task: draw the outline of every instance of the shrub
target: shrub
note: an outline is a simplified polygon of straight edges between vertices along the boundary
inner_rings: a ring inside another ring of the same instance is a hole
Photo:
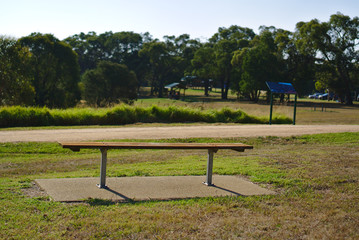
[[[134,108],[129,106],[121,105],[121,106],[111,109],[107,112],[105,116],[105,120],[106,124],[113,125],[118,125],[135,123],[138,121],[136,112]]]
[[[215,122],[234,123],[254,123],[261,124],[268,123],[268,118],[260,118],[253,116],[247,114],[241,110],[236,110],[225,108],[218,110],[211,110],[203,111],[199,109],[184,107],[171,106],[167,107],[159,107],[155,105],[146,108],[142,107],[136,107],[125,105],[121,105],[110,109],[104,108],[75,108],[63,110],[56,109],[16,107],[6,107],[0,108],[0,127],[48,126],[96,125],[120,125],[141,122],[149,123],[156,122],[172,123],[179,122],[204,122],[211,123]],[[272,122],[279,124],[287,124],[293,122],[290,118],[283,116],[274,116]]]
[[[12,127],[23,126],[21,127],[30,126],[48,126],[52,121],[52,117],[49,111],[49,109],[45,108],[23,107],[15,106],[13,107],[4,107],[0,109],[0,127]]]

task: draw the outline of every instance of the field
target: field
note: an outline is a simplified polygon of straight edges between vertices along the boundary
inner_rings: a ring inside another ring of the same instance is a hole
[[[122,239],[239,239],[358,239],[359,235],[359,154],[359,133],[338,133],[286,138],[269,137],[265,138],[219,139],[190,139],[185,141],[197,142],[241,142],[254,145],[254,150],[238,155],[232,151],[221,151],[216,154],[215,174],[242,175],[254,182],[277,192],[276,196],[207,198],[170,201],[157,201],[118,203],[96,199],[90,199],[84,203],[70,204],[49,201],[48,197],[43,195],[33,186],[32,181],[37,178],[80,177],[99,175],[98,151],[89,150],[76,153],[60,148],[56,143],[9,143],[0,145],[0,216],[0,239]],[[206,162],[201,151],[127,150],[109,151],[108,176],[204,175]],[[180,139],[162,141],[184,141]]]
[[[211,92],[209,97],[203,97],[203,90],[194,90],[190,89],[186,91],[186,95],[183,100],[160,99],[154,98],[148,98],[140,99],[135,102],[135,105],[140,106],[150,106],[155,103],[158,106],[167,106],[176,105],[204,109],[219,109],[223,108],[240,109],[250,115],[269,118],[270,106],[262,97],[260,103],[254,103],[247,101],[237,101],[235,96],[231,94],[229,95],[229,99],[226,101],[219,100],[220,96],[220,91]],[[298,99],[296,121],[297,124],[359,124],[359,102],[354,102],[354,106],[346,106],[332,101],[304,99]],[[293,96],[291,96],[291,104],[282,104],[275,102],[273,109],[274,114],[276,114],[292,118],[294,109],[293,104]],[[141,93],[146,95],[146,90]]]
[[[170,142],[239,142],[253,145],[254,149],[240,154],[230,151],[219,151],[216,155],[214,174],[233,175],[240,175],[257,184],[277,192],[275,196],[265,196],[202,198],[167,201],[153,201],[120,203],[97,199],[89,199],[82,203],[64,203],[54,202],[32,183],[34,179],[45,178],[98,177],[99,173],[98,150],[83,150],[77,153],[61,148],[55,143],[42,143],[32,142],[0,144],[0,239],[359,239],[359,133],[334,133],[281,138],[276,137],[241,138],[181,139],[152,140]],[[203,151],[129,150],[109,150],[108,176],[113,177],[135,176],[204,175],[206,163]],[[185,101],[147,98],[137,100],[133,105],[145,107],[155,104],[160,107],[176,105],[199,109],[221,109],[225,107],[242,110],[250,115],[265,116],[269,115],[269,105],[262,102],[258,104],[236,101],[233,95],[229,101],[218,101],[218,93],[211,93],[211,97],[203,98],[200,91],[188,90]],[[297,124],[359,124],[359,106],[348,107],[324,101],[310,101],[299,99],[297,113]],[[276,113],[292,118],[293,106],[276,104],[274,109]]]
[[[180,100],[174,100],[166,98],[152,98],[144,94],[136,101],[131,105],[124,105],[124,104],[109,106],[106,108],[91,108],[83,104],[79,104],[76,108],[66,109],[60,109],[13,107],[4,107],[0,108],[0,130],[4,130],[13,127],[42,127],[51,126],[55,127],[92,126],[99,126],[139,124],[185,124],[204,123],[208,124],[213,123],[242,123],[265,124],[269,123],[269,116],[270,108],[269,104],[263,99],[256,103],[241,100],[237,101],[234,95],[230,95],[228,100],[221,100],[219,92],[212,92],[209,97],[203,97],[203,91],[188,89],[185,97]],[[352,106],[345,106],[339,103],[317,100],[299,99],[297,106],[296,124],[359,124],[359,105],[357,102]],[[272,124],[291,124],[294,112],[293,99],[289,102],[280,103],[277,101],[274,102]]]

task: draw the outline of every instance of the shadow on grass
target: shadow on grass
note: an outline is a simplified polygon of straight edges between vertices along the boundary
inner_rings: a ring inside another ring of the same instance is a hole
[[[91,206],[108,206],[118,204],[118,203],[123,204],[132,204],[149,203],[168,202],[173,201],[171,202],[186,201],[198,201],[218,199],[222,198],[224,197],[223,196],[217,197],[210,196],[206,197],[174,198],[164,199],[155,199],[139,200],[135,200],[127,197],[122,194],[108,188],[105,189],[123,198],[123,200],[107,200],[109,199],[92,198],[86,199],[83,201]],[[227,196],[223,198],[225,198],[232,197],[246,197],[246,196],[234,191],[220,187],[215,185],[208,186],[223,190],[233,194],[233,196]]]
[[[117,203],[116,201],[102,199],[94,198],[88,198],[90,199],[85,199],[87,200],[83,201],[91,206],[108,206],[113,205]]]
[[[149,204],[147,203],[154,204],[159,203],[170,202],[180,204],[185,202],[187,203],[196,202],[194,203],[205,202],[209,202],[220,201],[225,199],[242,198],[242,197],[247,198],[247,196],[241,195],[236,195],[238,196],[206,197],[184,198],[164,199],[160,199],[138,200],[132,200],[132,199],[124,201],[118,201],[95,198],[92,198],[86,199],[82,202],[88,204],[91,206],[110,206],[118,204],[125,205],[130,205]],[[257,197],[259,196],[254,196]]]
[[[234,102],[237,100],[235,99],[222,99],[217,97],[209,96],[185,96],[180,98],[180,100],[184,102],[218,102]]]
[[[88,203],[91,206],[106,206],[113,205],[120,202],[127,203],[132,203],[136,202],[132,199],[118,192],[107,187],[106,188],[102,188],[124,199],[122,200],[116,201],[104,199],[94,198],[90,198],[85,200],[84,202]]]

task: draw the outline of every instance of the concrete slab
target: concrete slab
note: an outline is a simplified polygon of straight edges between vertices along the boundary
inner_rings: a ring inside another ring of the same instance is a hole
[[[73,202],[82,201],[91,198],[95,198],[116,201],[127,201],[132,200],[136,201],[153,200],[165,200],[202,197],[233,196],[267,195],[276,193],[270,190],[265,189],[243,179],[237,176],[230,176],[214,175],[213,180],[214,186],[207,186],[201,183],[205,180],[205,176],[171,176],[149,177],[129,177],[107,178],[107,189],[101,189],[96,186],[99,182],[99,178],[75,178],[53,179],[36,179],[35,181],[54,201],[69,202]]]

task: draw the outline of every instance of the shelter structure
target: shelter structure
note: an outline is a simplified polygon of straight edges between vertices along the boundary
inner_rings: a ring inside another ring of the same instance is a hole
[[[169,98],[174,99],[179,99],[181,94],[180,92],[183,88],[183,99],[185,96],[185,91],[187,88],[185,84],[176,82],[165,86],[164,88],[168,90],[168,94]]]
[[[293,125],[295,125],[296,117],[296,111],[297,97],[297,93],[291,83],[277,82],[266,82],[267,85],[270,91],[270,114],[269,123],[271,126],[272,122],[273,102],[273,93],[286,94],[293,94],[295,95],[294,108],[293,121]]]

